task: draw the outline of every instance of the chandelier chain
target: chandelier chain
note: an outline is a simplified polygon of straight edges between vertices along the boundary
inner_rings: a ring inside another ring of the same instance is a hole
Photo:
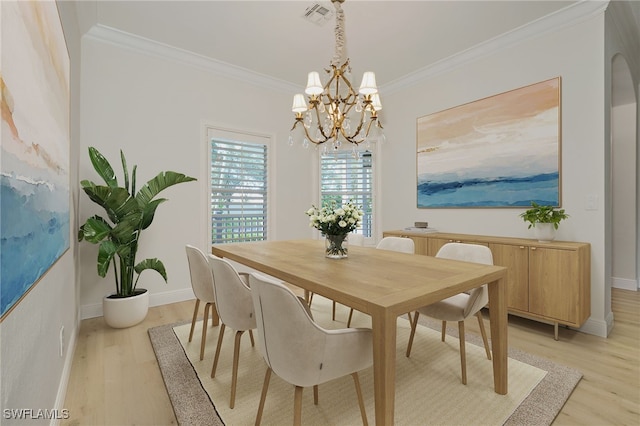
[[[340,1],[333,1],[336,11],[335,39],[336,41],[335,47],[334,56],[330,64],[337,67],[343,62],[345,55],[345,50],[346,40],[344,24],[345,20],[344,12],[341,6]]]

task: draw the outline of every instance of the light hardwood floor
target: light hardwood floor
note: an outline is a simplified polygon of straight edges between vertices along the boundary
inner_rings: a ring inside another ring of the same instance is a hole
[[[146,330],[158,325],[190,320],[195,302],[189,301],[151,308],[144,322],[130,329],[116,330],[106,327],[101,317],[82,321],[74,357],[64,409],[69,409],[70,419],[63,421],[62,425],[160,425],[177,424]],[[564,328],[560,329],[558,342],[553,339],[553,327],[521,318],[509,316],[509,346],[531,353],[580,370],[584,376],[556,419],[553,425],[640,425],[640,292],[613,289],[612,298],[615,326],[609,337],[605,339]],[[468,330],[477,333],[477,321],[467,321]],[[208,339],[217,339],[217,329],[208,332]]]

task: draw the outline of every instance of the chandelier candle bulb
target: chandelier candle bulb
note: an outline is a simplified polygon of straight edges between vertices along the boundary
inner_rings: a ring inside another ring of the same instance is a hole
[[[309,95],[317,95],[321,94],[324,90],[323,86],[322,86],[318,72],[309,72],[308,77],[307,86],[304,92]]]
[[[376,112],[381,110],[383,108],[382,107],[379,95],[378,93],[375,93],[371,95],[371,99],[372,105],[374,109]]]
[[[301,114],[306,111],[307,111],[307,105],[302,94],[295,94],[293,100],[292,111],[297,114]]]
[[[378,92],[374,72],[369,71],[364,73],[359,91],[362,95],[370,95],[374,94]]]

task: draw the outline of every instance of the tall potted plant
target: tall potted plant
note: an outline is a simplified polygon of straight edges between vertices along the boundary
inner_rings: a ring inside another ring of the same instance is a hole
[[[98,185],[88,180],[80,181],[82,188],[92,201],[104,208],[108,219],[95,215],[91,217],[79,228],[78,241],[84,240],[99,245],[97,261],[97,271],[99,276],[104,277],[113,263],[116,293],[103,298],[103,314],[108,325],[117,328],[129,327],[142,321],[146,316],[148,308],[148,293],[146,289],[136,288],[141,273],[147,269],[157,271],[167,282],[167,274],[163,263],[156,258],[144,259],[136,264],[136,257],[141,233],[151,225],[158,205],[168,200],[164,198],[154,198],[164,189],[177,184],[196,180],[195,178],[171,171],[161,172],[136,192],[136,165],[133,167],[130,180],[124,153],[120,151],[121,160],[124,177],[124,186],[120,186],[113,168],[104,156],[94,147],[89,147],[89,156],[94,169],[104,181],[106,185]]]
[[[570,216],[565,213],[565,209],[557,209],[556,207],[548,205],[540,205],[532,201],[531,203],[532,207],[519,215],[521,216],[525,222],[529,222],[528,228],[535,228],[538,240],[541,242],[546,242],[554,240],[555,236],[555,231],[558,229],[560,221],[566,219]]]

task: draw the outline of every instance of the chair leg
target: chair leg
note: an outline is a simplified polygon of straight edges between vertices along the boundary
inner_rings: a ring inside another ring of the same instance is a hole
[[[218,363],[220,352],[221,347],[226,326],[223,322],[220,327],[220,329],[217,346],[211,373],[211,378],[214,378],[215,376],[216,371]]]
[[[333,301],[332,306],[332,320],[335,321],[336,307],[336,303],[337,302]]]
[[[302,394],[304,388],[299,386],[295,386],[294,401],[294,418],[293,422],[294,426],[301,426],[302,401]]]
[[[230,405],[231,410],[234,408],[236,392],[237,382],[237,378],[239,359],[241,337],[244,331],[237,331],[235,336],[234,353],[233,359],[232,378],[231,388]]]
[[[219,315],[217,311],[217,308],[214,302],[212,302],[212,326],[218,326],[220,321],[219,319]]]
[[[260,425],[267,393],[268,390],[271,373],[272,372],[271,368],[267,368],[265,375],[262,392],[255,423],[255,426],[259,426]]]
[[[480,329],[484,345],[487,357],[490,361],[492,359],[487,337],[486,331],[485,330],[483,318],[481,311],[477,311],[476,315],[478,319]]]
[[[409,324],[411,324],[411,330],[407,348],[406,353],[406,357],[410,357],[410,355],[412,348],[412,344],[413,342],[419,316],[419,312],[417,310],[414,314],[413,318],[413,322]]]
[[[361,389],[357,372],[353,372],[352,375],[354,382],[358,399],[359,406],[363,423],[364,426],[367,426],[368,424],[366,413],[366,411],[364,405],[363,397]]]
[[[446,332],[446,321],[442,321],[441,334],[441,341],[444,342],[445,342]]]
[[[318,405],[319,396],[318,393],[318,385],[314,385],[313,387],[314,395],[314,405]]]
[[[466,366],[466,357],[465,344],[464,325],[464,321],[459,321],[458,324],[459,331],[460,353],[461,364],[462,374],[462,384],[467,385]]]
[[[197,317],[200,303],[200,299],[196,299],[192,322],[188,341],[191,342],[192,340],[193,335],[196,321],[197,321]]]
[[[255,342],[254,337],[252,331],[253,330],[249,330],[249,334],[251,342],[252,347],[256,346],[255,345]]]
[[[205,308],[203,320],[202,336],[201,345],[200,356],[200,360],[203,360],[206,341],[207,327],[209,312],[210,307],[211,309],[212,302],[211,304],[210,302],[205,304]]]
[[[348,329],[350,327],[354,310],[355,309],[351,308],[350,311],[348,318],[347,325]]]

